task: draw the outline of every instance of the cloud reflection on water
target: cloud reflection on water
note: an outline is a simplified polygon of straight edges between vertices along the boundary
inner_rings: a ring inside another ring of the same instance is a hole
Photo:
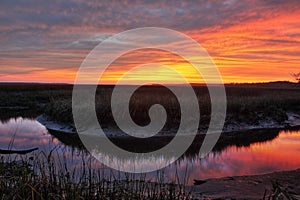
[[[237,147],[235,145],[227,147],[218,153],[211,153],[206,158],[199,160],[197,156],[192,158],[187,156],[181,160],[171,165],[164,169],[165,176],[171,180],[174,175],[175,170],[177,169],[179,176],[183,179],[187,170],[190,179],[189,183],[192,183],[193,179],[202,179],[229,176],[259,174],[282,170],[292,170],[300,167],[300,131],[281,131],[276,138],[265,142],[260,142],[252,143],[248,146]],[[12,140],[12,137],[15,136],[12,147],[15,149],[23,149],[37,147],[42,151],[48,152],[52,149],[56,148],[57,152],[63,153],[71,165],[80,165],[83,154],[79,153],[80,151],[62,143],[56,138],[48,133],[47,129],[35,120],[18,117],[19,118],[12,118],[4,122],[0,122],[0,149],[7,149],[9,144]],[[93,160],[93,168],[101,167],[101,164]],[[124,159],[124,164],[132,161]],[[148,174],[151,178],[155,173]],[[267,130],[264,134],[268,134]]]

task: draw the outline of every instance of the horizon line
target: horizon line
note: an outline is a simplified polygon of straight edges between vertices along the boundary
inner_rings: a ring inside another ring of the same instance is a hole
[[[282,81],[278,80],[279,81],[272,81],[252,82],[241,82],[221,83],[209,83],[209,85],[236,85],[249,84],[247,85],[256,84],[270,84],[279,83],[284,84],[282,83],[289,84],[298,84],[297,82],[287,81],[286,80]],[[75,85],[74,83],[56,82],[37,82],[17,81],[0,81],[0,85],[11,84],[34,84],[39,85],[37,84],[44,85]],[[167,83],[163,84],[155,83],[154,84],[150,84],[140,85],[143,86],[160,86],[164,85],[177,86],[186,86],[186,84],[175,84]],[[191,83],[188,85],[197,86],[204,86],[208,84],[206,83]],[[98,84],[96,85],[110,86],[114,86],[117,84]],[[121,85],[128,86],[135,86],[140,84],[123,84]],[[95,85],[97,84],[83,83],[79,85]]]

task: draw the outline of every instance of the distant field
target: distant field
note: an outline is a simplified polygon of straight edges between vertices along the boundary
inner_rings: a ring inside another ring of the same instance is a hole
[[[232,84],[226,85],[227,101],[227,116],[226,121],[228,122],[233,119],[238,122],[246,122],[249,124],[258,124],[260,119],[266,118],[270,118],[280,123],[286,120],[286,112],[300,112],[300,85],[291,83],[281,82],[273,83],[249,84]],[[55,120],[62,122],[73,123],[72,110],[71,106],[72,90],[73,86],[66,84],[0,84],[0,107],[6,107],[21,106],[33,109],[40,109]],[[168,118],[166,128],[176,128],[180,122],[180,107],[176,98],[167,88],[159,86],[143,86],[136,91],[131,98],[130,105],[130,113],[133,119],[137,124],[144,125],[148,124],[150,121],[148,114],[149,107],[154,104],[160,104],[164,106],[168,114]],[[110,109],[110,100],[113,86],[102,86],[97,88],[96,103],[96,109],[98,118],[101,123],[105,125],[111,126],[115,125]],[[193,86],[194,90],[197,96],[199,102],[201,115],[201,122],[202,126],[207,125],[210,119],[210,100],[207,88],[204,86]]]

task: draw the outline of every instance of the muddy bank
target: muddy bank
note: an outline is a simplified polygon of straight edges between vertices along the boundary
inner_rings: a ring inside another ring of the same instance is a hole
[[[268,197],[273,194],[273,183],[278,183],[280,188],[288,194],[300,199],[300,169],[295,170],[277,172],[266,174],[261,175],[245,176],[240,176],[228,177],[213,179],[203,180],[204,184],[187,187],[192,193],[195,198],[202,199],[261,199],[265,196]]]
[[[250,125],[245,122],[240,122],[234,119],[228,120],[226,121],[222,132],[227,133],[239,131],[243,131],[259,129],[291,129],[295,128],[296,129],[300,127],[300,115],[295,113],[288,112],[286,113],[287,119],[280,123],[276,121],[269,118],[262,119],[255,125]],[[37,118],[37,121],[43,125],[49,130],[63,133],[76,134],[76,129],[74,125],[75,124],[59,122],[54,120],[50,117],[44,114]],[[104,127],[105,134],[110,137],[125,137],[129,135],[127,135],[119,129],[115,127]],[[158,136],[173,136],[177,133],[175,129],[170,129],[168,130],[164,130],[159,133]],[[207,130],[207,125],[203,124],[205,125],[199,126],[199,134],[205,134]],[[246,116],[245,119],[246,121]]]
[[[237,131],[225,133],[222,133],[212,151],[218,153],[230,146],[242,147],[246,147],[251,145],[252,143],[269,141],[275,139],[279,135],[280,129],[255,129],[257,130]],[[128,151],[141,153],[146,152],[151,152],[161,148],[168,144],[173,138],[173,136],[154,136],[149,138],[119,137],[109,137],[110,140],[116,145]],[[76,133],[71,133],[73,134],[52,130],[48,130],[50,134],[56,138],[61,142],[66,145],[81,149],[84,149],[84,146],[81,141],[82,137],[86,141],[91,145],[100,152],[105,154],[109,154],[109,148],[105,147],[105,139],[102,137],[82,135],[80,136]],[[204,140],[206,136],[205,134],[199,134],[195,137],[193,142],[183,156],[186,156],[191,158],[197,156]],[[191,137],[189,136],[179,136],[184,141],[185,137]],[[174,155],[170,151],[170,156]],[[98,144],[103,144],[99,147]]]
[[[47,116],[47,115],[44,114],[39,116],[36,119],[39,123],[46,127],[48,130],[55,131],[63,133],[75,134],[76,133],[76,129],[75,126],[69,123],[58,122],[54,120]]]

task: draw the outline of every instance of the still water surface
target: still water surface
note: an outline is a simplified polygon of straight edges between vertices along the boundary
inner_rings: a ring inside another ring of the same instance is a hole
[[[176,171],[182,179],[187,175],[189,176],[189,184],[192,184],[193,179],[204,179],[228,176],[245,175],[259,174],[282,170],[292,170],[300,167],[300,131],[280,131],[274,138],[264,142],[256,142],[252,143],[247,146],[235,146],[237,145],[228,146],[219,152],[213,152],[201,160],[197,155],[190,157],[185,157],[179,161],[169,166],[164,169],[164,176],[171,181]],[[70,167],[81,164],[84,153],[78,149],[65,144],[60,141],[48,132],[46,128],[34,119],[18,117],[9,119],[4,121],[0,121],[0,149],[26,149],[36,147],[41,151],[48,153],[54,149],[57,154],[64,153],[67,161]],[[92,166],[98,168],[103,166],[98,163]],[[264,134],[268,134],[267,130]],[[148,175],[151,177],[151,173]]]

